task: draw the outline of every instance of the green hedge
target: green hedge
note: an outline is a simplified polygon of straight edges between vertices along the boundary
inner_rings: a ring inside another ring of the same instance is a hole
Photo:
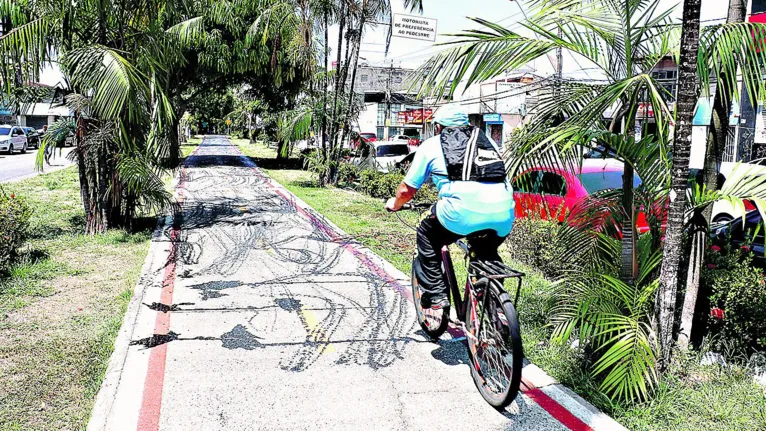
[[[19,249],[27,238],[29,233],[28,229],[32,212],[29,206],[19,197],[13,194],[8,194],[0,188],[0,274],[8,270],[12,261],[17,255]]]
[[[398,172],[382,173],[375,170],[368,169],[359,173],[359,183],[357,187],[358,190],[375,198],[386,199],[395,196],[398,188],[404,179],[404,175]],[[438,193],[434,185],[429,182],[418,191],[413,200],[416,203],[428,204],[435,203],[438,199]]]
[[[559,223],[532,217],[528,217],[515,220],[513,228],[506,243],[513,259],[541,272],[546,278],[555,279],[559,277],[564,269],[559,258],[563,253],[564,244],[559,238]]]
[[[717,351],[737,351],[748,355],[753,351],[766,351],[766,279],[763,269],[754,267],[751,254],[743,250],[721,250],[715,247],[708,254],[707,262],[701,273],[701,288],[703,292],[710,292],[710,310],[703,310],[707,319],[711,345]]]

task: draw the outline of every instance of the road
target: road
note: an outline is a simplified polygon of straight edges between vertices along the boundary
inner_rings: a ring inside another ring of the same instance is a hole
[[[17,152],[11,155],[0,154],[0,183],[15,181],[34,176],[41,173],[35,170],[35,162],[37,150],[29,150],[25,155]],[[44,172],[50,172],[62,169],[72,164],[66,157],[74,148],[65,148],[63,151],[63,156],[59,158],[59,151],[56,149],[55,158],[51,158],[51,166],[46,166]]]
[[[253,165],[226,138],[210,137],[187,159],[176,190],[179,212],[164,219],[153,239],[144,269],[117,340],[114,351],[88,427],[88,431],[225,430],[413,430],[425,429],[578,431],[622,429],[616,423],[569,393],[530,364],[524,370],[525,390],[507,410],[499,413],[484,402],[472,382],[463,340],[446,337],[437,343],[426,339],[416,324],[407,286],[407,276],[353,241]]]

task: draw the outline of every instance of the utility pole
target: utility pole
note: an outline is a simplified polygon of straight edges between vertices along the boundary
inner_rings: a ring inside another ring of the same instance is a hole
[[[386,92],[386,107],[384,123],[384,140],[386,141],[390,138],[389,133],[390,126],[391,122],[390,117],[391,119],[391,87],[394,67],[393,66],[393,60],[391,60],[391,64],[389,70]]]

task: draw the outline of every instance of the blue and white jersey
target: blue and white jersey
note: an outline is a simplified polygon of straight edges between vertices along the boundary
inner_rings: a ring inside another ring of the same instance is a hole
[[[495,230],[499,236],[506,236],[510,233],[514,220],[514,211],[515,207],[512,188],[508,183],[485,183],[470,181],[452,181],[448,180],[446,164],[439,134],[425,141],[418,149],[404,181],[409,186],[419,190],[430,176],[439,192],[439,200],[436,206],[436,216],[444,227],[459,235],[466,235],[483,230]]]

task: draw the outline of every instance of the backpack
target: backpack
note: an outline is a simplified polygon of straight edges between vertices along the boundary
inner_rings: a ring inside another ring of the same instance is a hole
[[[471,126],[453,127],[445,128],[441,134],[441,144],[447,168],[448,177],[450,181],[472,181],[488,183],[500,183],[505,182],[506,178],[505,164],[498,150],[481,129]]]

